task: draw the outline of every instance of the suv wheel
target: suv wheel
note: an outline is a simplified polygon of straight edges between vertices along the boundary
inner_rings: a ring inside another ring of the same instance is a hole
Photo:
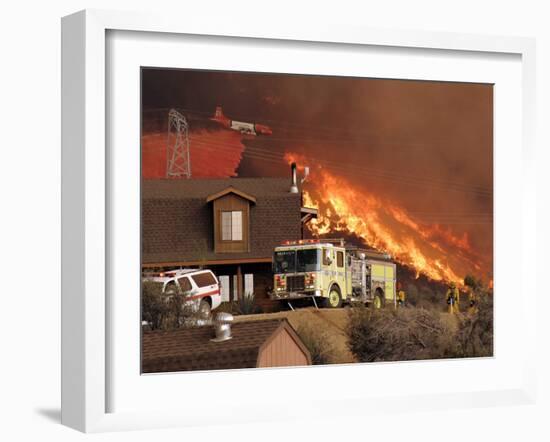
[[[210,317],[211,313],[211,306],[210,302],[206,299],[202,298],[200,302],[199,307],[199,316],[203,319],[207,319]]]

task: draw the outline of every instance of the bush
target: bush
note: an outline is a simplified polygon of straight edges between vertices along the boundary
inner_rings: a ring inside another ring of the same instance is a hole
[[[493,322],[493,296],[485,292],[477,294],[477,304],[474,311],[460,317],[459,329],[457,335],[458,346],[459,357],[484,357],[493,355],[493,335],[494,331]]]
[[[426,300],[420,300],[415,308],[374,310],[363,308],[352,309],[347,330],[349,348],[359,362],[389,361],[469,357],[485,357],[493,355],[493,296],[487,291],[482,291],[478,285],[477,303],[474,309],[465,309],[459,314],[451,315],[433,308],[425,309],[420,307]]]
[[[165,318],[168,313],[169,307],[162,292],[163,285],[161,283],[150,281],[144,281],[142,287],[142,320],[147,322],[152,330],[161,329]]]
[[[319,329],[305,323],[299,325],[296,331],[304,344],[308,349],[311,355],[313,365],[320,365],[332,363],[334,359],[335,348],[330,339],[327,331]]]
[[[225,312],[230,313],[236,315],[244,315],[261,313],[262,309],[258,306],[253,294],[247,294],[237,301],[228,301],[222,302],[215,312],[217,313],[221,312]]]
[[[233,301],[224,301],[226,302],[222,302],[216,310],[216,313],[223,312],[234,314],[236,311],[236,303]]]
[[[177,285],[169,286],[163,293],[163,284],[158,282],[150,281],[143,281],[142,286],[142,321],[146,321],[152,330],[166,330],[178,328],[185,325],[186,326],[198,325],[202,319],[198,315],[198,301],[192,302],[185,302],[186,293],[182,293]]]
[[[237,314],[246,315],[259,313],[262,311],[256,303],[255,297],[253,293],[245,294],[237,301],[236,310]]]
[[[391,310],[387,309],[375,310],[363,308],[358,308],[351,311],[347,331],[349,347],[351,351],[360,362],[413,360],[452,357],[456,354],[456,342],[454,338],[454,332],[441,319],[441,315],[438,311],[415,308]]]

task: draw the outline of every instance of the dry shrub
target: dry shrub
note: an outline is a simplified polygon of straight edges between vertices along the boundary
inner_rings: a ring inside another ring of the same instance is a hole
[[[393,310],[387,309],[375,310],[363,308],[357,308],[350,311],[350,319],[347,331],[350,350],[360,362],[413,360],[452,357],[456,354],[457,343],[454,337],[455,332],[441,318],[441,314],[437,311],[420,308],[408,308]]]
[[[478,300],[475,311],[460,317],[459,329],[457,335],[458,346],[458,357],[484,357],[493,355],[493,296],[487,293],[479,293]]]
[[[335,351],[336,351],[327,331],[318,328],[306,323],[302,323],[297,327],[296,331],[300,338],[311,354],[312,362],[315,365],[319,365],[332,363],[334,361]]]

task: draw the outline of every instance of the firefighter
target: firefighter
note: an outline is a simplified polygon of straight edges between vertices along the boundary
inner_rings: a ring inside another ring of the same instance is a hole
[[[406,296],[405,292],[402,288],[402,287],[401,283],[398,283],[397,286],[398,291],[397,296],[397,306],[400,307],[404,307],[405,305]]]
[[[459,312],[460,294],[458,288],[454,282],[450,282],[446,294],[446,301],[449,306],[449,313],[453,314]]]

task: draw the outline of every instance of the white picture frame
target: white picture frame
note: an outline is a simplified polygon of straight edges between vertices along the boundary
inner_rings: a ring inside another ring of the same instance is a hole
[[[194,35],[242,38],[292,42],[335,43],[342,45],[376,46],[380,48],[431,49],[446,51],[466,51],[478,54],[512,54],[521,57],[521,122],[521,152],[523,184],[520,191],[520,277],[524,282],[523,293],[536,293],[535,279],[527,277],[529,256],[536,256],[535,201],[536,190],[534,168],[535,44],[534,39],[409,31],[394,31],[308,24],[297,28],[290,25],[248,21],[225,23],[212,22],[205,18],[182,22],[175,17],[150,14],[87,10],[62,18],[62,349],[62,423],[84,432],[208,424],[210,420],[187,412],[183,409],[109,412],[109,393],[113,386],[108,375],[112,351],[107,338],[109,325],[113,319],[108,300],[109,258],[107,243],[112,240],[108,227],[112,205],[109,193],[106,121],[109,117],[106,103],[109,90],[106,78],[107,51],[106,36],[110,31],[131,32],[136,31],[178,35]],[[526,342],[522,358],[522,377],[501,388],[408,396],[401,394],[397,387],[375,400],[369,397],[359,401],[362,396],[310,400],[308,413],[313,414],[332,401],[337,401],[340,409],[360,411],[451,408],[508,403],[533,403],[535,395],[535,339],[534,317],[528,313],[534,297],[522,296],[517,308],[524,313],[518,320],[521,327],[518,331]],[[257,407],[241,419],[254,421],[295,417],[291,409]],[[271,371],[270,376],[288,377],[288,370]],[[349,371],[350,367],[332,367],[332,369]],[[496,259],[502,251],[496,243]],[[422,370],[420,364],[410,370]],[[452,364],[443,360],[439,364]]]

